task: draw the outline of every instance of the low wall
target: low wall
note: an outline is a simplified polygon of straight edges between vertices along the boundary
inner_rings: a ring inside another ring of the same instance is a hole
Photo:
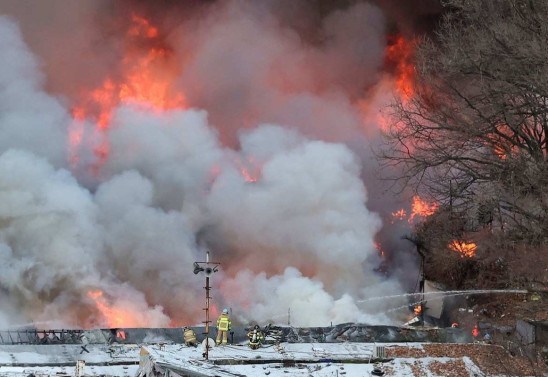
[[[283,327],[274,327],[278,340],[286,342],[320,343],[353,342],[379,343],[406,342],[466,343],[472,341],[470,334],[458,328],[425,329],[415,328],[404,328],[393,326],[373,326],[362,324],[348,323],[327,327],[311,327],[307,328]],[[0,344],[101,344],[124,343],[133,344],[156,343],[183,343],[182,330],[179,328],[121,328],[119,329],[72,330],[53,330],[39,331],[35,329],[5,330],[0,331]],[[229,342],[239,343],[247,340],[247,329],[242,326],[235,326],[229,338]],[[203,327],[192,327],[200,341],[205,338]],[[216,332],[215,328],[211,328],[209,337],[215,338]]]

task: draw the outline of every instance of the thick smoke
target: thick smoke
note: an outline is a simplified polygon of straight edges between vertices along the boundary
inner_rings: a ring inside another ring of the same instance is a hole
[[[165,36],[181,66],[175,82],[193,108],[158,111],[135,104],[120,104],[114,110],[108,129],[98,135],[92,118],[75,121],[69,114],[79,88],[90,88],[116,55],[109,47],[120,45],[108,29],[90,33],[94,26],[115,22],[114,17],[92,22],[106,7],[116,15],[130,5],[102,2],[90,11],[74,6],[85,27],[68,39],[80,38],[88,48],[102,35],[106,42],[95,70],[85,58],[66,57],[68,80],[62,77],[63,69],[54,65],[54,57],[63,55],[61,47],[37,48],[43,65],[24,42],[16,21],[0,15],[0,178],[0,296],[4,304],[0,312],[2,326],[31,322],[60,326],[164,326],[201,322],[204,291],[202,277],[192,274],[192,261],[203,260],[206,247],[223,266],[213,278],[215,305],[231,307],[235,317],[242,322],[285,322],[288,309],[295,325],[324,325],[346,321],[389,322],[378,305],[372,308],[359,303],[362,298],[402,292],[398,282],[374,272],[381,260],[373,242],[382,225],[381,217],[369,209],[368,188],[377,186],[367,174],[376,165],[364,157],[377,131],[376,116],[385,94],[375,95],[387,79],[381,72],[386,25],[381,10],[363,1],[319,16],[311,15],[299,30],[289,19],[280,19],[276,5],[249,1],[228,1],[196,6],[177,23],[171,13],[150,12],[165,29]],[[70,132],[77,126],[81,131],[77,167],[72,162]],[[99,165],[96,147],[108,142],[108,158]],[[36,30],[21,23],[32,47]],[[59,30],[49,30],[46,34],[63,38]],[[296,14],[306,14],[304,4]]]
[[[385,35],[383,18],[379,9],[367,3],[358,3],[348,8],[331,13],[321,21],[316,32],[324,41],[320,44],[309,44],[293,28],[283,25],[269,13],[259,12],[254,2],[218,2],[207,16],[184,24],[176,29],[174,46],[186,59],[186,67],[179,83],[191,102],[210,110],[212,124],[222,125],[221,136],[230,143],[239,128],[255,126],[257,122],[275,123],[297,127],[307,135],[336,141],[349,140],[360,135],[361,114],[350,102],[379,80],[379,69],[382,64]]]
[[[2,16],[0,24],[0,68],[0,152],[12,148],[18,148],[37,151],[57,165],[63,165],[67,142],[66,137],[66,126],[69,120],[67,112],[56,99],[48,95],[42,90],[43,78],[38,69],[38,65],[33,55],[25,46],[16,23]]]

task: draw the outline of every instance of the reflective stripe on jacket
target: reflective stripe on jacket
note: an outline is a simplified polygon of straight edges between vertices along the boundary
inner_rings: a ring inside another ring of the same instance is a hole
[[[218,330],[222,331],[226,331],[230,330],[231,324],[231,322],[227,314],[221,314],[217,321],[217,326]]]

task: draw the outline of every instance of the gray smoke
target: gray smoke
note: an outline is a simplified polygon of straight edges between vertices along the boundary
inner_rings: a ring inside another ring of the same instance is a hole
[[[323,41],[306,41],[303,31],[279,21],[269,7],[255,6],[256,2],[228,1],[201,8],[176,27],[167,15],[164,20],[173,51],[183,62],[177,84],[194,108],[157,111],[134,104],[120,104],[114,111],[109,128],[99,135],[92,119],[76,121],[69,114],[76,86],[89,87],[85,57],[80,57],[82,78],[73,73],[79,66],[68,57],[70,82],[65,82],[51,60],[60,54],[63,49],[47,39],[53,51],[38,47],[43,65],[24,42],[16,21],[0,15],[0,273],[1,324],[8,327],[12,322],[46,322],[59,326],[160,326],[199,323],[203,312],[203,277],[192,274],[192,261],[203,260],[206,247],[223,266],[213,278],[215,308],[228,306],[239,321],[284,321],[289,308],[297,325],[321,325],[346,321],[389,322],[379,305],[368,307],[356,302],[368,297],[402,292],[399,283],[374,272],[381,260],[373,242],[383,223],[378,215],[367,208],[369,178],[362,173],[375,164],[362,158],[378,132],[377,112],[390,96],[381,88],[388,87],[391,79],[381,73],[385,33],[382,13],[370,4],[360,3],[334,11],[313,23]],[[87,40],[84,46],[94,46],[85,36],[94,35],[91,11],[73,5],[86,26],[69,38]],[[99,53],[98,69],[90,69],[91,78],[100,74],[116,54],[107,48]],[[110,152],[97,173],[90,168],[99,164],[95,149],[106,142]],[[79,149],[71,149],[70,138],[74,129],[81,130]],[[31,46],[37,37],[21,16]],[[45,35],[64,36],[55,28]]]

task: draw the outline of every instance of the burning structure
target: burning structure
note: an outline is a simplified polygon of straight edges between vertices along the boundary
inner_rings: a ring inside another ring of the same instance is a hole
[[[214,350],[211,364],[206,365],[192,349],[177,361],[182,345],[165,343],[169,333],[202,320],[202,291],[190,267],[209,248],[224,268],[215,274],[212,294],[206,281],[206,328],[221,307],[230,307],[234,323],[288,323],[285,335],[295,337],[264,358],[263,372],[333,373],[343,369],[360,376],[363,370],[341,364],[385,359],[384,349],[370,342],[444,341],[460,342],[459,329],[433,330],[369,326],[408,318],[395,312],[408,306],[403,294],[417,279],[416,262],[400,237],[411,225],[426,218],[443,223],[443,215],[453,216],[453,183],[449,178],[448,204],[406,193],[399,197],[384,194],[387,185],[376,176],[380,168],[371,151],[379,142],[381,131],[402,130],[381,111],[395,96],[403,107],[419,97],[413,62],[415,17],[429,16],[430,1],[422,1],[402,22],[401,9],[415,3],[390,0],[288,1],[118,1],[72,2],[52,0],[46,5],[7,0],[0,3],[0,180],[0,329],[0,342],[0,366],[8,373],[66,373],[65,367],[78,361],[77,373],[107,374],[114,359],[117,375],[177,374],[181,369],[222,364],[222,372],[256,374],[260,369],[253,354],[242,368],[232,364],[243,348]],[[481,362],[470,358],[479,349],[451,345],[441,351],[420,343],[413,347],[392,347],[392,358],[422,359],[418,362],[396,361],[386,375],[427,374],[441,365],[466,374],[482,373]],[[457,263],[474,262],[485,250],[480,238],[469,235],[456,215],[452,224],[460,230],[439,243]],[[445,309],[441,293],[422,276],[420,301],[414,307],[416,316],[440,319]],[[506,163],[519,153],[513,148],[498,148],[512,133],[504,123],[498,137],[483,140],[496,146],[488,151],[496,164]],[[478,223],[489,233],[495,221],[491,205],[485,202]],[[461,334],[480,340],[484,329],[472,309],[473,333],[463,328]],[[526,339],[537,339],[528,326],[521,324],[518,332]],[[137,371],[137,344],[141,345],[142,367]],[[208,271],[197,262],[194,273]],[[375,367],[368,364],[367,371],[379,375]],[[66,327],[77,330],[40,330]],[[433,351],[424,361],[423,350]],[[352,354],[350,361],[336,356]]]
[[[411,91],[412,65],[408,63],[410,40],[404,33],[412,24],[400,24],[391,2],[278,2],[229,1],[139,2],[112,1],[33,4],[5,0],[0,6],[0,195],[1,325],[5,327],[29,323],[49,328],[82,328],[136,326],[175,326],[200,321],[202,291],[192,275],[180,272],[199,258],[206,244],[225,267],[217,275],[221,287],[213,292],[213,302],[232,307],[237,321],[285,321],[288,308],[296,325],[323,325],[351,321],[378,323],[389,321],[382,305],[360,305],[359,299],[403,292],[400,279],[375,272],[382,259],[374,244],[378,240],[397,266],[413,261],[400,256],[399,232],[382,227],[410,198],[383,197],[384,186],[374,175],[377,165],[370,153],[383,123],[379,110],[395,94]]]

